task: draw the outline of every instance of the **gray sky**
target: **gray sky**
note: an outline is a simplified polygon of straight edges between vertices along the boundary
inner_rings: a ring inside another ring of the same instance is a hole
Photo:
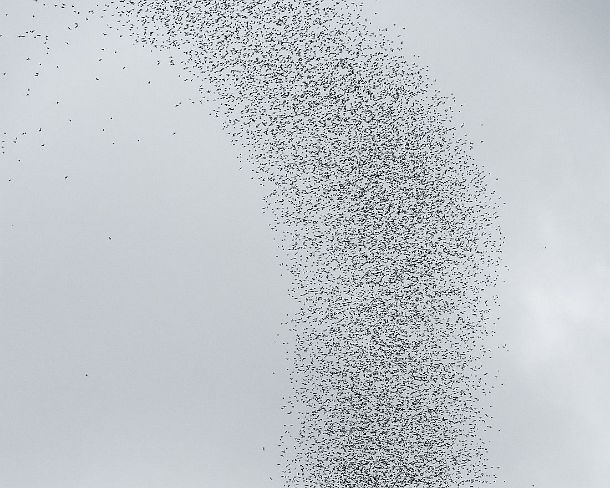
[[[510,345],[500,362],[504,387],[496,396],[498,435],[494,455],[509,486],[568,487],[606,487],[610,476],[610,419],[606,413],[610,398],[610,314],[606,301],[610,288],[610,190],[610,47],[610,3],[599,1],[572,2],[397,1],[374,2],[379,23],[405,26],[405,43],[427,63],[442,90],[453,92],[464,105],[462,115],[474,140],[485,140],[477,149],[478,156],[499,179],[498,190],[506,203],[502,210],[503,231],[507,238],[504,253],[505,264],[509,266],[504,287],[500,289],[503,310],[499,330],[500,339]]]
[[[0,64],[0,130],[11,136],[27,132],[16,144],[9,142],[0,164],[0,408],[0,485],[18,488],[55,487],[277,487],[275,442],[282,430],[281,397],[288,391],[277,333],[291,306],[267,215],[261,213],[261,193],[247,171],[240,171],[235,149],[203,105],[186,103],[197,88],[179,80],[180,69],[167,66],[167,58],[112,35],[102,37],[103,25],[96,22],[68,31],[65,12],[37,9],[34,21],[30,2],[9,0],[0,7]],[[499,179],[497,189],[506,203],[502,210],[506,266],[499,339],[510,347],[497,359],[504,385],[495,397],[498,431],[493,456],[508,487],[604,488],[610,478],[610,420],[604,411],[610,400],[610,314],[605,300],[610,290],[608,130],[610,126],[610,7],[603,1],[512,2],[387,0],[369,3],[380,24],[404,27],[406,48],[420,55],[443,91],[455,93],[471,136],[478,141],[477,156]],[[38,40],[12,40],[31,25],[50,37],[50,55]]]

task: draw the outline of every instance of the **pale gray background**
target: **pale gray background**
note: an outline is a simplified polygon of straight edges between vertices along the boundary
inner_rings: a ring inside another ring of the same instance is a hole
[[[282,431],[281,398],[286,390],[281,345],[275,336],[291,306],[267,215],[261,214],[261,192],[247,171],[240,171],[235,150],[205,106],[187,104],[197,88],[178,79],[179,69],[167,67],[167,58],[119,38],[97,21],[67,31],[71,16],[65,11],[47,11],[21,0],[4,0],[0,9],[0,81],[0,131],[12,136],[28,131],[0,160],[0,488],[141,487],[278,487],[276,439]],[[492,457],[508,487],[604,488],[610,480],[610,340],[607,298],[610,291],[609,211],[610,101],[609,6],[604,1],[370,1],[367,5],[380,25],[391,25],[404,34],[407,48],[420,55],[443,91],[453,92],[464,105],[461,116],[477,143],[476,155],[499,180],[496,187],[503,198],[502,223],[507,238],[499,340],[509,348],[497,358],[504,385],[495,396],[498,431]],[[49,56],[39,41],[13,39],[30,27],[51,36]]]

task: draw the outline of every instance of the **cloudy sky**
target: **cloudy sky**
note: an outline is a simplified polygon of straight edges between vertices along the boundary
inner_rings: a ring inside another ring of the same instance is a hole
[[[485,141],[476,148],[480,161],[499,178],[498,190],[503,199],[502,224],[507,240],[503,258],[509,269],[500,292],[503,307],[498,335],[510,348],[500,359],[504,387],[496,396],[496,416],[500,427],[494,452],[508,486],[567,487],[604,487],[610,478],[610,417],[607,412],[610,399],[610,311],[607,300],[610,290],[610,38],[610,3],[602,1],[487,2],[483,1],[409,1],[388,0],[371,3],[381,23],[405,27],[406,44],[428,65],[442,90],[456,94],[473,139]]]
[[[71,30],[68,13],[17,0],[6,0],[0,8],[0,125],[7,141],[0,168],[0,486],[20,488],[89,487],[279,487],[277,439],[282,431],[281,400],[288,388],[279,333],[282,319],[292,310],[268,216],[262,213],[261,190],[236,158],[237,153],[206,106],[188,102],[197,97],[196,86],[182,82],[180,69],[168,65],[167,56],[132,44],[95,21]],[[406,49],[419,55],[444,93],[453,93],[463,106],[460,116],[476,142],[476,158],[498,179],[497,191],[503,199],[502,224],[506,240],[498,340],[509,347],[496,358],[503,385],[493,397],[498,428],[492,454],[505,487],[602,488],[610,477],[610,417],[606,414],[610,396],[610,315],[606,298],[610,292],[610,47],[610,4],[601,0],[525,2],[368,0],[367,7],[378,24],[404,33]],[[14,39],[33,28],[49,38],[49,54],[40,39]]]

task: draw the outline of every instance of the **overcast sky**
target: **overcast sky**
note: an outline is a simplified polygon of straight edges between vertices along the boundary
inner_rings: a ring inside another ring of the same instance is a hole
[[[0,8],[0,130],[9,139],[0,167],[0,486],[20,488],[193,487],[249,488],[279,486],[277,439],[282,431],[281,398],[288,390],[282,349],[276,335],[291,306],[268,217],[261,212],[261,190],[236,160],[236,151],[204,105],[188,103],[197,87],[182,81],[165,56],[132,44],[93,22],[68,31],[70,16],[60,10],[42,9],[22,0],[5,0]],[[461,117],[477,144],[476,157],[495,176],[503,204],[505,282],[499,290],[502,306],[498,337],[509,348],[496,359],[505,386],[493,397],[498,427],[492,456],[507,487],[604,488],[610,478],[610,417],[610,337],[607,298],[610,293],[610,30],[610,4],[600,0],[526,2],[369,0],[377,23],[404,32],[406,48],[427,64],[441,91],[454,93],[462,107]],[[50,36],[48,56],[40,39],[14,39],[30,27]]]
[[[501,294],[503,310],[498,334],[510,345],[500,364],[505,385],[496,398],[499,432],[494,453],[509,486],[568,487],[606,487],[610,476],[610,420],[607,407],[610,400],[610,315],[607,298],[610,292],[610,30],[610,3],[601,1],[486,2],[482,1],[395,1],[375,2],[380,23],[395,23],[405,28],[406,44],[428,64],[442,89],[453,92],[463,105],[463,115],[475,140],[484,140],[476,154],[499,179],[498,191],[506,203],[502,210],[503,230],[507,238],[503,259],[509,268]]]

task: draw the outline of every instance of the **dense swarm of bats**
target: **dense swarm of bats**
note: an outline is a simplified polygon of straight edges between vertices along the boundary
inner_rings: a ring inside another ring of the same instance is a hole
[[[489,188],[488,177],[471,155],[473,146],[459,131],[455,118],[455,100],[437,91],[424,66],[407,58],[400,37],[372,26],[358,0],[117,0],[106,3],[45,3],[46,8],[63,8],[77,19],[70,28],[98,15],[128,39],[172,54],[187,79],[200,86],[201,101],[210,105],[266,189],[265,207],[271,214],[300,309],[287,323],[291,393],[283,406],[286,422],[281,444],[283,485],[296,488],[474,487],[493,484],[496,474],[487,457],[486,431],[491,427],[485,397],[493,386],[486,369],[497,299],[494,292],[503,238],[497,221],[498,200]],[[5,134],[2,149],[12,141]]]

